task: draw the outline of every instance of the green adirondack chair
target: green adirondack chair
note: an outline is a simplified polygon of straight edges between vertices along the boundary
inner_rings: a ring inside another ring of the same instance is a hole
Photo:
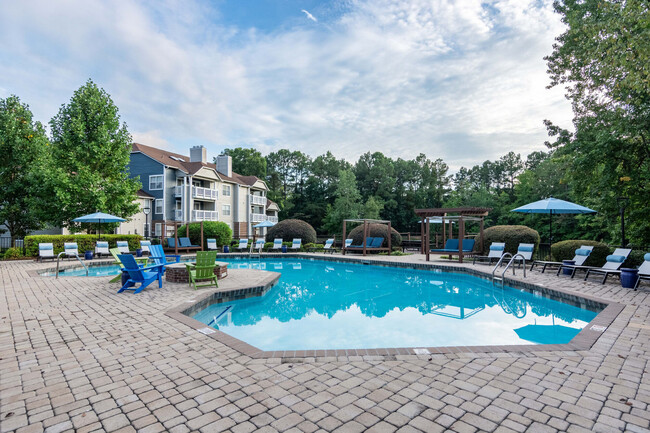
[[[194,264],[187,263],[186,267],[188,271],[188,284],[193,285],[195,290],[199,287],[205,287],[215,285],[218,289],[217,277],[214,272],[215,264],[217,253],[216,251],[198,251],[196,258],[196,263]],[[196,284],[197,280],[210,280],[209,283],[198,285]]]
[[[119,264],[121,269],[125,268],[123,264],[120,260],[118,256],[121,254],[118,248],[111,248],[109,251],[114,259],[115,260],[114,264]],[[137,258],[135,259],[139,266],[142,265],[146,266],[148,260],[147,256],[142,258]],[[110,283],[117,282],[121,280],[121,273],[117,275],[117,276],[110,280]]]

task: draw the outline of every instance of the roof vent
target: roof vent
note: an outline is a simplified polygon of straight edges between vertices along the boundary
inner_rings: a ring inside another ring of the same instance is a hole
[[[196,162],[207,163],[207,150],[204,146],[200,145],[196,146],[193,146],[190,150],[190,162]]]

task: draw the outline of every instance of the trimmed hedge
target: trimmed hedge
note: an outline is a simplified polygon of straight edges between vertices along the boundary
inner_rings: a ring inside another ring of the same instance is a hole
[[[575,250],[579,248],[583,245],[594,247],[587,259],[585,263],[586,266],[600,266],[604,264],[608,255],[611,254],[611,250],[609,246],[600,242],[588,240],[565,240],[551,245],[551,253],[552,257],[555,261],[572,260],[575,255]]]
[[[204,241],[203,249],[207,249],[207,238],[216,239],[217,245],[219,247],[230,244],[232,240],[232,231],[229,225],[223,222],[205,221],[203,223]],[[189,223],[189,237],[193,245],[200,245],[201,237],[201,222]],[[178,228],[178,238],[186,237],[186,225],[183,225]]]
[[[384,243],[382,247],[387,248],[388,228],[387,224],[371,223],[368,226],[368,237],[380,237],[384,238]],[[347,235],[347,239],[353,239],[353,245],[362,245],[364,233],[364,225],[361,224],[351,230]],[[402,245],[402,239],[400,234],[395,229],[391,227],[391,246],[396,247]]]
[[[26,236],[24,242],[25,246],[26,256],[37,257],[39,252],[38,243],[53,243],[54,251],[55,256],[64,250],[64,243],[69,242],[77,242],[79,254],[81,255],[87,250],[94,251],[96,243],[99,238],[95,235],[89,235],[42,235]],[[109,241],[109,248],[115,248],[117,245],[117,241],[128,241],[130,250],[134,251],[140,247],[140,241],[144,238],[140,235],[130,234],[102,234],[101,241]]]
[[[484,230],[483,239],[483,255],[487,253],[492,242],[505,242],[505,251],[514,255],[517,251],[520,243],[531,243],[535,245],[534,250],[534,254],[538,247],[540,242],[539,233],[535,230],[526,226],[520,225],[502,225],[490,227]],[[477,249],[480,244],[480,236],[475,244]]]
[[[296,219],[286,219],[269,228],[265,239],[272,241],[277,238],[281,238],[285,241],[291,241],[295,238],[300,238],[302,241],[302,245],[316,242],[316,231],[310,224],[304,221]]]

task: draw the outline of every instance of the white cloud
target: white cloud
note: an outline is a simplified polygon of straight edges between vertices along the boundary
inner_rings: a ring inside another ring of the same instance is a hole
[[[311,13],[304,9],[302,9],[301,12],[303,12],[306,16],[306,17],[314,22],[318,22],[318,21]]]
[[[301,150],[314,156],[330,150],[337,156],[353,160],[366,151],[381,151],[393,157],[412,158],[422,151],[432,158],[442,157],[452,168],[494,159],[510,150],[526,153],[541,148],[546,135],[542,120],[548,117],[567,126],[572,114],[560,91],[544,89],[548,82],[543,56],[550,53],[553,38],[563,31],[558,17],[553,14],[550,2],[513,0],[489,1],[359,0],[351,2],[343,14],[329,20],[320,28],[280,28],[272,33],[223,25],[228,17],[206,3],[170,1],[146,5],[135,1],[4,2],[0,1],[0,76],[4,76],[0,97],[14,92],[30,105],[37,118],[46,122],[89,76],[110,93],[133,134],[143,143],[167,145],[181,153],[200,141],[216,154],[224,147],[251,145],[266,153],[285,147]]]

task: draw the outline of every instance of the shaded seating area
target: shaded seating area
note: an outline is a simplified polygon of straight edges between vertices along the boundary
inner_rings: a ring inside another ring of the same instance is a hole
[[[391,222],[387,220],[361,219],[347,219],[343,221],[343,239],[346,239],[346,240],[342,250],[343,256],[348,252],[361,252],[364,256],[371,252],[376,252],[387,251],[388,255],[390,255],[392,250],[391,239]],[[359,245],[353,245],[351,240],[346,238],[347,232],[347,227],[348,223],[356,224],[363,223],[363,237],[364,241]],[[383,248],[384,241],[384,237],[369,237],[369,224],[387,224],[388,232],[387,246]],[[351,243],[348,244],[348,239]]]
[[[459,207],[457,208],[445,208],[415,209],[416,215],[420,218],[422,243],[421,252],[426,255],[426,260],[429,261],[431,255],[448,255],[450,260],[456,255],[459,257],[459,263],[463,263],[463,258],[478,255],[483,248],[482,243],[478,247],[478,251],[474,251],[475,243],[475,239],[466,238],[466,222],[473,222],[478,223],[480,228],[479,239],[483,240],[484,219],[492,208],[472,207]],[[447,238],[443,248],[430,249],[431,229],[431,223],[435,221],[442,223],[443,239]],[[457,222],[458,234],[456,238],[453,237],[453,229],[451,223],[447,235],[446,222]]]

